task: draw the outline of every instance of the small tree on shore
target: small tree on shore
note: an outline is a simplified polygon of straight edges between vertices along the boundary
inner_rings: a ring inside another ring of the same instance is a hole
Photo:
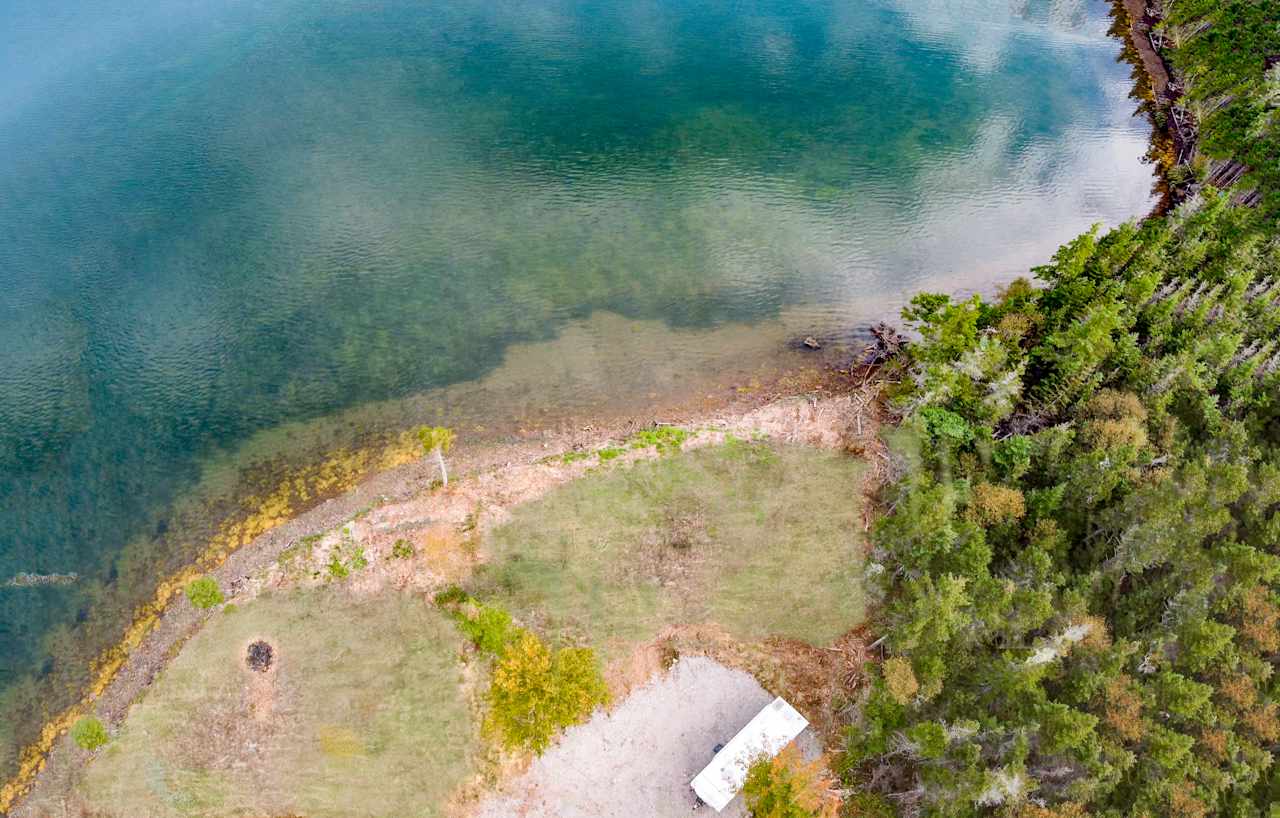
[[[444,427],[435,427],[421,426],[416,432],[422,445],[425,456],[434,454],[440,470],[443,485],[448,486],[448,474],[444,456],[454,442],[455,434],[452,430]]]
[[[509,644],[505,645],[493,671],[492,683],[488,693],[490,709],[486,726],[496,731],[504,744],[511,749],[527,749],[540,754],[547,748],[558,731],[585,721],[596,707],[609,703],[609,693],[593,649],[567,647],[553,650],[529,631],[520,630]]]

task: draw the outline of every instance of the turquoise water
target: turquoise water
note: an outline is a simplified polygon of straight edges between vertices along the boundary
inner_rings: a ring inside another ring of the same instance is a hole
[[[1105,3],[967,0],[585,0],[300,2],[296,0],[0,0],[0,583],[20,572],[77,574],[70,584],[0,589],[0,687],[14,688],[30,673],[72,682],[89,638],[71,626],[111,620],[111,610],[198,545],[171,528],[173,504],[195,488],[212,458],[234,462],[248,443],[285,424],[303,424],[371,403],[362,423],[394,425],[433,415],[461,383],[482,416],[642,400],[722,367],[726,343],[743,343],[741,357],[764,353],[790,335],[835,331],[882,315],[918,287],[982,288],[1022,272],[1091,222],[1116,223],[1150,209],[1149,128],[1135,113]],[[335,446],[359,435],[351,421],[325,427]]]

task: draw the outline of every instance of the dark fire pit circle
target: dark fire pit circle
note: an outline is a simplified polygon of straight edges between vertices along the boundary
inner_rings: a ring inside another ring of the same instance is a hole
[[[250,670],[260,672],[265,672],[271,667],[274,657],[273,647],[265,641],[260,640],[251,644],[248,648],[246,662]]]

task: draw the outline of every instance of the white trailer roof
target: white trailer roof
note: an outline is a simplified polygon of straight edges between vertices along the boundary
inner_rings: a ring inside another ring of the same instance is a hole
[[[705,768],[692,780],[691,785],[698,797],[719,812],[725,808],[743,786],[750,764],[762,756],[772,758],[807,727],[808,721],[782,698],[778,697],[761,711],[728,742]]]

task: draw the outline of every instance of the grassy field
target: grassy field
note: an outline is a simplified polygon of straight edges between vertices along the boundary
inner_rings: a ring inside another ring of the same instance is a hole
[[[837,452],[798,446],[738,442],[677,454],[570,483],[541,500],[518,508],[512,522],[494,531],[485,544],[491,563],[481,568],[470,589],[480,598],[503,606],[546,632],[590,642],[612,658],[630,642],[649,639],[666,624],[715,621],[743,640],[780,635],[823,645],[862,621],[864,611],[859,484],[864,463]]]
[[[334,816],[434,816],[470,770],[478,740],[461,682],[460,639],[453,625],[424,600],[397,593],[358,603],[325,589],[264,597],[233,612],[217,614],[185,647],[130,715],[124,728],[89,767],[78,789],[95,814],[128,817],[277,815]],[[248,645],[262,638],[276,649],[272,669],[264,674],[247,670],[245,659]]]
[[[277,593],[218,613],[189,641],[74,785],[80,814],[134,818],[265,816],[441,816],[451,793],[474,772],[481,741],[461,660],[464,642],[453,622],[424,597],[391,591],[360,601],[338,586]],[[743,640],[780,635],[823,645],[862,621],[864,602],[861,590],[860,460],[827,450],[732,441],[724,446],[674,454],[628,466],[609,466],[515,509],[513,520],[489,534],[482,545],[490,560],[467,585],[484,602],[501,606],[551,639],[588,642],[611,660],[671,624],[715,621]],[[271,644],[274,658],[267,673],[251,671],[246,663],[249,646],[260,639]]]

